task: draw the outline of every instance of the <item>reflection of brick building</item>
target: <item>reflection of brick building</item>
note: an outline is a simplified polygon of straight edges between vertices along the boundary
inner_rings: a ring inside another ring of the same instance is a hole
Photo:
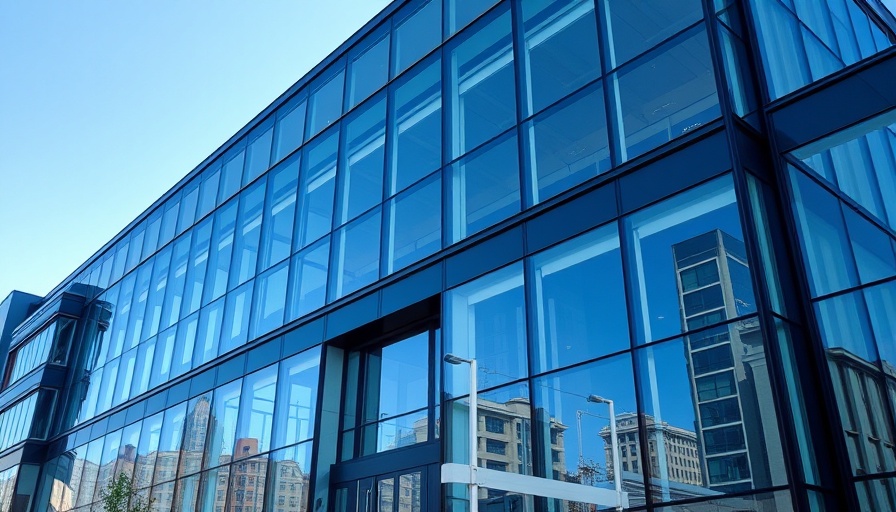
[[[267,509],[286,512],[305,512],[307,508],[309,477],[309,472],[303,469],[297,462],[290,460],[271,462],[271,470],[270,477],[271,481],[269,497],[271,501]]]

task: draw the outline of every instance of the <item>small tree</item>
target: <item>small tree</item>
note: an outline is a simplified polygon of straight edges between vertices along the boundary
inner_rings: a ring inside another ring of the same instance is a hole
[[[101,498],[103,506],[103,512],[150,512],[151,508],[151,500],[146,502],[139,496],[134,488],[131,478],[123,473],[118,473],[105,489],[101,490]]]

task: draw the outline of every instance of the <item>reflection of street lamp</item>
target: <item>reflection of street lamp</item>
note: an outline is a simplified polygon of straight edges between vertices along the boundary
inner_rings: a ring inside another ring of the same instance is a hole
[[[444,361],[453,365],[458,365],[465,363],[470,365],[469,430],[470,456],[470,512],[478,512],[478,485],[476,475],[476,471],[478,464],[478,453],[477,432],[478,428],[477,367],[476,358],[467,359],[451,354],[444,355]]]
[[[611,441],[612,459],[614,470],[614,485],[617,497],[617,510],[622,510],[622,496],[621,471],[619,458],[618,441],[616,430],[616,418],[613,400],[608,399],[592,394],[587,397],[587,401],[593,403],[603,403],[608,405],[610,418],[610,429]]]

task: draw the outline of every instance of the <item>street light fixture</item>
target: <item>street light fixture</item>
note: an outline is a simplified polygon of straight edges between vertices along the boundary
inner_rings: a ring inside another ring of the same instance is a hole
[[[620,466],[618,441],[616,429],[616,420],[614,404],[613,400],[592,394],[587,397],[587,401],[591,403],[608,404],[610,419],[610,427],[612,459],[614,470],[614,485],[617,497],[617,510],[622,510],[622,497],[621,470]]]
[[[470,498],[470,512],[478,512],[478,491],[479,487],[477,480],[476,471],[478,467],[478,444],[477,440],[478,420],[477,375],[477,366],[475,358],[466,359],[450,353],[444,356],[444,361],[453,365],[469,364],[470,368],[470,387],[469,426],[470,462],[470,482],[469,486]]]

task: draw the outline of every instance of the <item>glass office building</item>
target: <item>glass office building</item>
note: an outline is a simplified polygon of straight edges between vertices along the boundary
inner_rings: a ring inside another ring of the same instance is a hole
[[[664,512],[896,510],[896,21],[883,0],[396,0],[155,202],[44,298],[15,291],[0,304],[0,511],[97,511],[112,479],[123,472],[153,511],[260,512],[583,511],[617,509]]]

